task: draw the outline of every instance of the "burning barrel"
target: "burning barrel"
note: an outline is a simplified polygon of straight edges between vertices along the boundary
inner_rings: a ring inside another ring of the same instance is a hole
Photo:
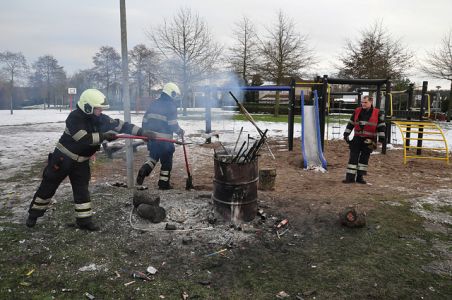
[[[226,221],[231,221],[234,223],[238,223],[242,221],[248,222],[253,220],[257,213],[257,191],[259,174],[258,169],[258,161],[257,157],[249,161],[231,162],[227,159],[222,159],[220,155],[214,158],[214,176],[213,185],[214,187],[212,197],[217,215],[218,213]]]

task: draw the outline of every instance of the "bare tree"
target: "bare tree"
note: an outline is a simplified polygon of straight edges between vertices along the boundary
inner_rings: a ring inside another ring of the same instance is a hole
[[[452,30],[449,30],[448,34],[445,35],[439,48],[433,51],[428,53],[428,57],[425,61],[421,68],[423,72],[435,78],[448,80],[451,82],[449,99],[448,100],[448,121],[450,121],[452,117]]]
[[[91,88],[95,86],[95,81],[94,74],[92,70],[93,69],[83,69],[85,70],[80,70],[71,75],[68,81],[68,87],[76,88],[79,95],[86,89]],[[73,103],[76,103],[77,99],[77,95],[75,95],[73,100],[71,97]]]
[[[110,96],[117,93],[112,93],[112,90],[117,90],[120,84],[119,82],[121,74],[121,58],[119,54],[113,47],[109,46],[102,46],[99,51],[95,54],[93,58],[94,68],[92,69],[94,76],[98,84],[101,89],[105,89],[105,93],[108,100]],[[114,99],[113,97],[109,99]]]
[[[347,40],[344,52],[339,58],[343,66],[338,66],[340,77],[351,78],[367,78],[371,79],[384,78],[390,78],[395,81],[400,80],[407,76],[407,72],[412,66],[413,55],[402,43],[400,39],[393,39],[389,33],[383,27],[382,22],[375,22],[370,28],[363,30],[360,37],[355,41]]]
[[[149,56],[146,57],[143,62],[143,69],[145,86],[147,89],[147,93],[150,97],[151,96],[152,92],[152,87],[160,81],[161,81],[161,59],[157,52],[153,52],[153,54]]]
[[[14,104],[14,82],[15,78],[20,78],[25,75],[28,70],[28,66],[26,60],[24,56],[21,52],[15,53],[7,51],[0,53],[0,62],[3,66],[2,70],[7,73],[10,80],[10,113],[13,114]]]
[[[264,41],[262,41],[260,50],[263,62],[261,68],[264,78],[274,81],[278,85],[283,83],[284,78],[295,76],[302,76],[305,70],[316,62],[308,45],[308,40],[307,36],[301,34],[296,31],[294,22],[281,11],[279,11],[277,17],[277,23],[272,27],[267,29],[267,35]],[[280,104],[279,95],[277,91],[274,115],[278,117]]]
[[[132,50],[129,51],[131,70],[131,74],[136,86],[138,98],[143,96],[143,87],[145,87],[149,96],[151,93],[151,88],[157,81],[159,70],[159,58],[157,53],[153,50],[148,48],[143,44],[136,45]]]
[[[256,70],[259,47],[259,43],[254,26],[250,20],[247,17],[243,16],[241,20],[235,24],[235,28],[233,29],[233,33],[235,41],[233,46],[229,48],[228,62],[233,71],[241,77],[245,85],[249,85],[250,82]]]
[[[33,72],[30,77],[30,81],[33,86],[39,88],[43,94],[44,104],[44,109],[50,106],[51,99],[53,98],[55,104],[58,96],[64,96],[62,95],[58,95],[61,91],[61,85],[65,85],[66,78],[66,74],[63,67],[59,65],[57,59],[50,55],[46,55],[38,58],[36,62],[32,64]]]
[[[176,82],[182,83],[182,92],[184,97],[182,103],[184,110],[184,114],[186,114],[188,90],[196,83],[207,78],[214,68],[221,53],[221,49],[219,45],[214,42],[209,32],[207,24],[196,14],[192,12],[189,8],[181,8],[173,18],[169,20],[165,19],[163,25],[148,33],[148,37],[154,42],[156,46],[166,58],[168,64],[167,68],[172,69],[176,77]]]
[[[69,79],[69,83],[70,87],[74,87],[78,91],[82,92],[86,89],[91,88],[95,86],[95,76],[92,70],[93,69],[86,69],[84,70],[80,70],[74,73]]]

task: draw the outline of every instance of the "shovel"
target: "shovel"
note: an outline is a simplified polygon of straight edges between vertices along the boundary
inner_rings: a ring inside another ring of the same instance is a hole
[[[194,189],[192,177],[190,171],[188,162],[187,153],[184,140],[184,135],[182,135],[182,141],[184,156],[186,168],[188,179],[187,177],[186,184],[186,190]]]

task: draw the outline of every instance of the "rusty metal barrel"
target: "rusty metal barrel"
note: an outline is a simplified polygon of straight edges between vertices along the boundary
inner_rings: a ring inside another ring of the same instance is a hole
[[[223,162],[214,157],[214,173],[212,198],[214,203],[216,213],[222,217],[226,221],[230,221],[234,223],[247,222],[252,221],[255,217],[257,213],[257,194],[259,174],[258,169],[258,160],[256,159],[250,162],[242,163],[237,163]]]

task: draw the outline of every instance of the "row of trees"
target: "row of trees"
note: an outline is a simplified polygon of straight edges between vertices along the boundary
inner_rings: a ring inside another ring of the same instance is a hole
[[[1,108],[9,107],[12,114],[14,107],[14,99],[28,99],[27,104],[43,104],[44,108],[63,103],[67,103],[67,87],[74,87],[81,91],[87,88],[94,87],[102,89],[108,97],[111,105],[119,105],[121,100],[120,90],[121,70],[121,59],[119,54],[112,46],[102,46],[92,59],[94,67],[85,70],[81,70],[70,76],[52,55],[43,55],[30,65],[22,53],[4,52],[0,52],[0,62],[2,66],[3,75],[0,80],[0,99],[8,99],[9,104],[0,103]],[[156,52],[143,45],[137,45],[130,52],[131,78],[136,88],[138,97],[142,97],[144,88],[150,95],[152,86],[156,84],[158,79],[158,61],[156,57]],[[17,107],[21,103],[16,103]]]
[[[218,83],[211,79],[216,78],[218,74],[227,70],[232,71],[240,80],[240,84],[251,85],[261,84],[263,79],[279,84],[285,84],[289,77],[302,77],[307,75],[317,61],[309,42],[308,36],[297,31],[294,21],[287,17],[282,11],[278,12],[275,23],[264,28],[264,34],[257,34],[256,26],[245,16],[233,27],[233,45],[227,49],[214,40],[205,21],[187,8],[181,8],[171,19],[165,19],[161,25],[148,31],[147,36],[154,46],[148,47],[143,44],[136,45],[129,53],[132,99],[151,96],[155,87],[169,80],[177,82],[181,87],[184,95],[189,95],[198,86]],[[92,59],[94,67],[79,71],[68,77],[64,69],[52,55],[41,56],[29,67],[22,53],[0,52],[0,63],[4,72],[3,85],[0,81],[0,100],[3,92],[9,92],[11,113],[14,105],[13,96],[17,80],[28,79],[28,89],[34,99],[48,105],[58,103],[64,99],[67,87],[75,87],[81,90],[91,87],[96,87],[102,89],[113,106],[121,104],[121,56],[112,46],[102,46]],[[338,57],[340,64],[336,66],[338,76],[349,78],[390,78],[401,85],[409,83],[408,72],[413,65],[413,53],[399,40],[392,37],[382,24],[377,22],[369,28],[364,29],[358,39],[346,41],[343,52]],[[429,53],[429,57],[421,68],[427,74],[436,78],[452,80],[451,32],[438,49]],[[188,106],[188,97],[184,97],[183,108]],[[274,111],[278,113],[279,97],[278,96]]]

